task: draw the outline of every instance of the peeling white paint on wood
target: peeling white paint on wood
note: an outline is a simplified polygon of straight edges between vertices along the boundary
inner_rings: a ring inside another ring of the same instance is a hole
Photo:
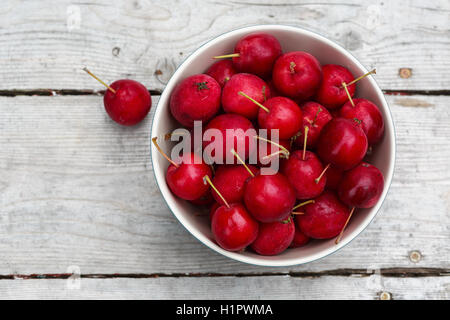
[[[450,173],[447,166],[450,153],[448,146],[450,108],[450,96],[412,96],[417,100],[428,102],[432,107],[406,107],[400,102],[411,97],[387,96],[396,123],[397,145],[398,150],[395,177],[387,198],[379,214],[372,223],[360,236],[339,252],[311,264],[288,268],[264,268],[245,265],[225,258],[205,247],[186,231],[167,208],[154,181],[150,158],[150,125],[152,114],[140,125],[130,128],[121,127],[112,122],[104,112],[101,96],[57,96],[53,97],[30,97],[0,98],[1,127],[0,146],[0,254],[0,274],[65,273],[68,266],[77,264],[83,273],[217,273],[307,271],[321,271],[345,268],[370,269],[397,267],[419,267],[448,268],[450,259]],[[419,251],[423,254],[419,263],[413,263],[409,257],[411,251]]]
[[[379,276],[355,277],[326,276],[318,278],[298,278],[286,276],[269,276],[265,277],[246,277],[164,278],[131,279],[127,278],[103,279],[81,279],[79,283],[59,279],[51,280],[0,280],[0,297],[5,298],[11,298],[30,299],[38,296],[42,299],[189,299],[270,299],[274,300],[285,299],[355,299],[378,300],[382,292],[389,293],[392,299],[450,299],[450,285],[447,278],[441,277],[413,278],[379,278]]]
[[[227,31],[245,26],[259,24],[281,24],[294,25],[315,31],[341,44],[352,53],[369,69],[376,67],[379,75],[377,79],[383,89],[434,90],[449,90],[450,77],[444,70],[450,69],[449,34],[450,4],[447,0],[431,1],[409,1],[408,5],[400,1],[358,1],[354,0],[318,2],[314,1],[285,1],[278,3],[271,0],[218,2],[214,1],[158,1],[142,0],[132,1],[120,0],[116,1],[100,0],[77,3],[67,0],[55,2],[50,0],[34,1],[7,0],[2,2],[0,13],[0,72],[0,90],[48,88],[55,89],[101,89],[100,85],[85,75],[81,69],[86,66],[106,80],[111,81],[121,78],[133,78],[144,83],[150,89],[161,90],[176,68],[186,57],[203,43]],[[399,73],[401,68],[412,69],[412,77],[402,78]]]
[[[450,89],[449,65],[450,61],[450,4],[447,0],[398,2],[390,1],[330,1],[326,3],[286,1],[281,4],[270,0],[217,2],[205,1],[96,0],[79,3],[43,0],[38,2],[5,0],[0,9],[0,181],[0,275],[58,274],[79,271],[83,274],[165,274],[162,278],[82,279],[80,290],[68,289],[66,279],[0,280],[0,298],[95,298],[174,299],[207,298],[378,299],[383,291],[394,299],[449,299],[450,275],[399,278],[379,276],[379,268],[450,268],[450,143],[450,96],[438,95],[387,96],[395,120],[397,140],[397,158],[394,182],[379,214],[368,228],[345,248],[330,256],[310,264],[286,268],[265,268],[246,265],[223,257],[202,245],[186,231],[169,211],[155,184],[150,161],[150,125],[154,109],[144,122],[134,128],[124,128],[112,122],[104,111],[101,96],[1,96],[9,91],[49,89],[102,90],[101,86],[80,70],[87,65],[106,81],[129,77],[142,82],[151,90],[162,90],[175,69],[189,54],[203,43],[226,31],[247,25],[280,23],[300,26],[323,34],[348,49],[368,68],[377,67],[377,81],[383,89],[446,92]],[[320,277],[254,276],[261,273],[320,272]],[[359,276],[326,275],[329,270],[359,269]],[[199,277],[169,277],[174,274],[203,274]],[[208,277],[212,273],[228,275],[224,277]],[[232,276],[238,273],[248,275],[240,278]],[[159,99],[154,96],[153,109]]]

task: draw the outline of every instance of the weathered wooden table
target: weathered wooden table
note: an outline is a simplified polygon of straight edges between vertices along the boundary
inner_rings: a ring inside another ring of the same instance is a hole
[[[103,0],[78,2],[66,1],[25,1],[3,0],[0,10],[0,298],[216,298],[319,299],[378,298],[450,299],[450,5],[449,1],[363,1],[345,0],[328,2],[255,0],[217,2],[211,1],[117,1]],[[295,25],[316,31],[344,45],[368,68],[377,67],[377,81],[385,91],[395,120],[398,152],[394,182],[379,215],[359,237],[341,251],[314,263],[288,268],[265,268],[246,265],[224,258],[204,246],[189,234],[168,210],[154,181],[150,159],[150,129],[152,113],[141,125],[126,129],[113,123],[104,112],[99,84],[80,70],[86,65],[108,81],[128,77],[142,82],[152,90],[155,108],[160,92],[178,64],[199,45],[223,32],[246,25],[275,23]]]

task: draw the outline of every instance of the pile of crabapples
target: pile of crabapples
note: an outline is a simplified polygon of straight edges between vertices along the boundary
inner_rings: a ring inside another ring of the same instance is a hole
[[[230,251],[240,251],[248,248],[261,255],[276,255],[291,247],[301,247],[311,239],[335,239],[337,244],[356,208],[369,208],[377,204],[384,187],[384,177],[378,169],[364,160],[368,150],[382,139],[384,131],[383,117],[378,107],[371,101],[361,98],[354,98],[357,82],[375,70],[357,78],[344,66],[331,64],[323,65],[311,54],[301,51],[283,53],[280,43],[274,36],[264,33],[252,33],[238,40],[233,53],[214,57],[217,61],[202,74],[193,75],[180,82],[171,93],[170,110],[173,117],[185,128],[192,129],[195,121],[202,121],[205,129],[216,129],[224,133],[227,129],[243,129],[233,136],[226,136],[230,143],[223,142],[222,157],[233,152],[235,164],[207,165],[201,155],[193,152],[183,154],[177,159],[172,159],[162,152],[154,136],[153,141],[156,147],[170,163],[166,175],[168,187],[178,197],[199,206],[209,206],[212,233],[219,246]],[[250,129],[278,130],[280,139],[277,145],[281,151],[270,155],[280,160],[280,170],[267,175],[260,174],[261,162],[254,165],[246,163],[251,152],[257,150],[255,141],[239,133]],[[246,153],[236,154],[240,146],[245,146]],[[203,140],[203,149],[211,142]],[[228,151],[225,146],[233,146]]]

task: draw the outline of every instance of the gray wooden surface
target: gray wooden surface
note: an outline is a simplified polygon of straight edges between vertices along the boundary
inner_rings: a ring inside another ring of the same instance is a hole
[[[394,299],[450,299],[450,142],[450,78],[448,74],[450,59],[450,5],[448,1],[410,1],[407,6],[393,1],[335,1],[317,3],[313,1],[247,1],[219,3],[204,1],[89,1],[81,3],[66,1],[19,1],[5,0],[0,9],[0,177],[0,298],[239,298],[346,299],[351,298],[378,299],[384,291]],[[127,129],[114,124],[104,112],[101,96],[96,93],[101,87],[80,70],[85,64],[108,80],[127,77],[142,81],[152,90],[155,108],[159,93],[176,66],[195,48],[216,35],[234,28],[257,23],[285,23],[309,28],[341,43],[368,67],[377,67],[377,81],[385,91],[395,120],[398,147],[395,177],[388,196],[378,216],[360,236],[339,252],[314,263],[287,268],[267,268],[250,266],[224,258],[202,245],[185,230],[168,210],[154,181],[149,154],[151,114],[138,126]],[[79,280],[70,279],[72,273],[82,273]]]

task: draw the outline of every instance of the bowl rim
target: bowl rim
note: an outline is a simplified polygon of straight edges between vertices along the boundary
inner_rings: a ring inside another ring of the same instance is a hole
[[[213,243],[209,243],[209,239],[198,230],[171,206],[166,198],[165,194],[161,187],[155,168],[161,169],[154,159],[157,154],[155,148],[152,148],[151,138],[150,141],[150,154],[152,165],[152,170],[156,183],[164,201],[168,208],[181,224],[187,230],[206,247],[231,259],[251,265],[269,267],[285,267],[306,264],[326,257],[340,250],[360,235],[368,226],[373,220],[378,213],[386,198],[391,186],[395,170],[396,158],[396,135],[394,123],[391,110],[382,91],[374,77],[367,77],[382,102],[386,117],[385,126],[385,130],[389,130],[392,134],[390,136],[390,147],[391,155],[389,161],[390,168],[385,176],[385,187],[379,201],[371,210],[371,212],[356,229],[341,240],[337,245],[331,246],[311,255],[305,257],[293,258],[288,258],[277,260],[264,260],[261,258],[246,256],[236,252],[230,252]],[[162,103],[170,98],[170,90],[178,76],[200,52],[229,37],[241,33],[243,34],[261,31],[291,31],[303,34],[323,42],[337,50],[348,58],[360,69],[365,73],[369,71],[361,64],[357,58],[343,47],[335,42],[316,32],[300,27],[292,25],[276,24],[258,24],[237,28],[220,34],[202,44],[192,52],[181,62],[172,75],[163,90],[153,115],[150,133],[152,137],[157,136],[155,125],[155,120],[162,112]]]

